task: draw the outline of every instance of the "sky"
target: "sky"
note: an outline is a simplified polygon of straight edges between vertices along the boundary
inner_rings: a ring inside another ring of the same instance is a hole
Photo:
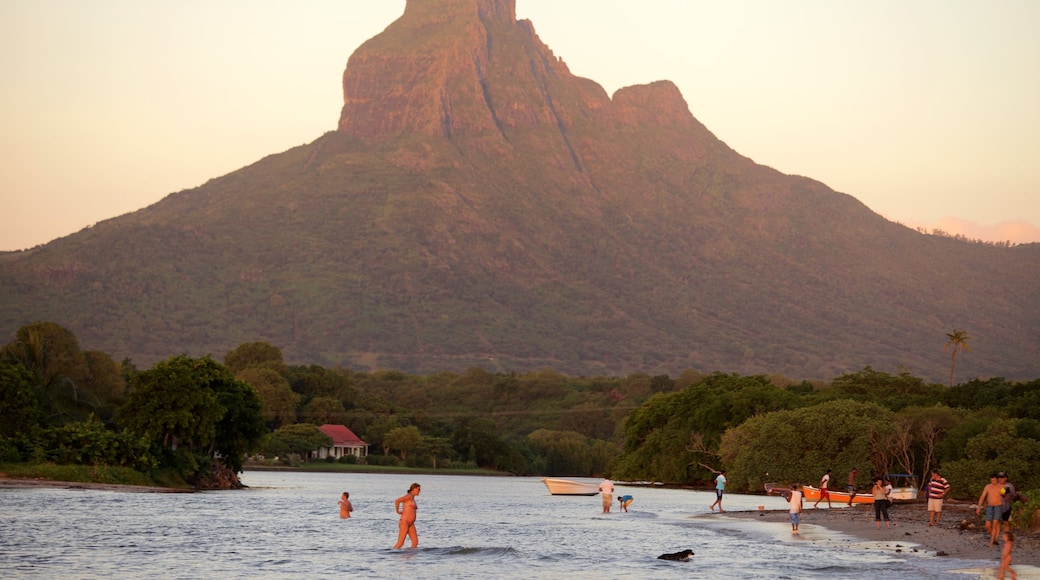
[[[808,176],[855,197],[890,221],[992,241],[1040,242],[1040,3],[1033,0],[583,0],[516,0],[518,18],[531,20],[539,36],[575,74],[599,82],[610,94],[624,86],[669,79],[680,88],[694,116],[737,152],[785,173]],[[0,251],[30,248],[157,202],[170,193],[195,187],[268,156],[311,141],[336,127],[342,100],[341,77],[349,54],[404,13],[405,0],[243,0],[151,2],[136,0],[3,0],[0,11]]]

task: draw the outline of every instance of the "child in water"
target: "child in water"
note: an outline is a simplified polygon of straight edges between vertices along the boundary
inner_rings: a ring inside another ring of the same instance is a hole
[[[349,493],[344,491],[339,501],[340,511],[340,517],[345,519],[346,518],[351,518],[350,514],[353,510],[352,504],[349,500]]]

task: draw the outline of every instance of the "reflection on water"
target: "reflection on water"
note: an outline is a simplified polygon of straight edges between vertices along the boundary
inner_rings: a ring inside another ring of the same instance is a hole
[[[949,569],[978,567],[978,563],[869,550],[850,550],[791,537],[786,524],[719,519],[707,512],[715,493],[655,488],[621,488],[636,498],[628,513],[602,514],[599,497],[551,497],[538,478],[248,472],[241,478],[251,489],[190,494],[152,494],[60,489],[0,489],[0,577],[53,577],[96,578],[140,576],[169,578],[252,577],[483,578],[495,577],[554,578],[690,578],[936,578]],[[398,533],[392,499],[404,494],[412,480],[423,484],[418,506],[419,549],[390,550]],[[783,498],[729,494],[724,501],[727,511],[786,508]],[[697,554],[688,562],[657,560],[657,555],[689,548]],[[337,500],[347,490],[355,509],[350,519],[339,519]]]

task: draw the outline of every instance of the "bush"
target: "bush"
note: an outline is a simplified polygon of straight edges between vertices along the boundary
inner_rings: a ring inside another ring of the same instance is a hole
[[[1034,489],[1027,492],[1022,492],[1022,494],[1028,497],[1029,501],[1025,503],[1013,503],[1011,523],[1013,527],[1020,529],[1035,529],[1040,528],[1040,489]]]

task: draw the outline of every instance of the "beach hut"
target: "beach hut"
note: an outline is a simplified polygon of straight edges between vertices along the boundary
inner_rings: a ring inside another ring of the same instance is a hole
[[[360,458],[368,457],[368,444],[363,441],[347,427],[343,425],[326,424],[319,427],[320,431],[332,439],[332,446],[319,448],[314,454],[315,458],[323,459],[330,457],[337,459],[350,455]]]

